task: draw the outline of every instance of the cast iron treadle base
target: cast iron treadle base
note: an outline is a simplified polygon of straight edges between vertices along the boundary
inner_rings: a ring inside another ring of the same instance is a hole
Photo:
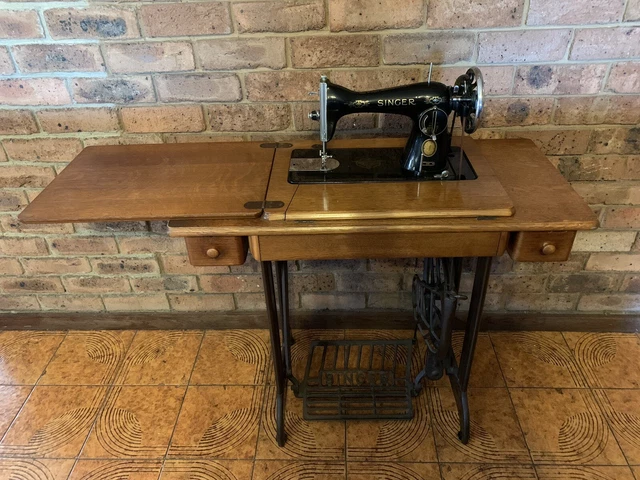
[[[348,340],[314,341],[311,345],[304,381],[300,383],[299,393],[304,402],[303,417],[308,420],[377,419],[411,419],[413,415],[411,396],[412,384],[410,368],[413,342],[410,338],[398,340]]]

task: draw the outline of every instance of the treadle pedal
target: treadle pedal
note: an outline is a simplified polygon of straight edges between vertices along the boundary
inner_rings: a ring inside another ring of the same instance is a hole
[[[413,419],[411,395],[412,384],[410,368],[413,343],[411,339],[399,340],[322,340],[312,341],[304,378],[300,386],[300,393],[303,399],[303,417],[307,420],[380,419]]]

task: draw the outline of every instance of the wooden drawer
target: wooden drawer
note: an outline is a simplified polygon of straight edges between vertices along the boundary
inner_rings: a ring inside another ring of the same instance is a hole
[[[247,255],[248,247],[247,237],[186,237],[185,239],[190,263],[195,266],[209,266],[240,265],[244,264]]]
[[[417,233],[365,233],[343,234],[293,235],[265,235],[252,238],[251,248],[253,256],[259,260],[309,260],[332,259],[377,258],[398,258],[468,256],[492,256],[501,255],[506,247],[507,234],[499,232],[431,233],[415,232]]]
[[[518,232],[511,235],[508,247],[508,251],[511,257],[516,261],[529,262],[551,262],[564,261],[568,259],[576,233],[575,231],[552,231],[550,232]]]

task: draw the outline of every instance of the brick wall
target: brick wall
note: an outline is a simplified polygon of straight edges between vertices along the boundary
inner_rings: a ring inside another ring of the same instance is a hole
[[[167,238],[162,223],[22,225],[16,215],[85,145],[271,139],[312,136],[315,125],[305,119],[321,72],[336,82],[361,90],[393,86],[425,79],[428,62],[435,62],[434,77],[449,83],[469,65],[480,64],[488,87],[486,119],[478,138],[531,137],[601,217],[602,229],[579,234],[570,261],[559,264],[514,264],[506,256],[497,261],[486,308],[493,310],[538,311],[627,312],[640,310],[640,86],[640,0],[504,0],[492,2],[461,0],[353,0],[158,2],[77,1],[0,2],[0,311],[61,310],[113,311],[192,310],[246,310],[262,308],[261,281],[254,261],[240,267],[208,269],[189,267],[182,240]],[[296,262],[293,273],[293,303],[302,308],[408,308],[411,277],[418,261],[372,261]],[[406,132],[407,122],[397,118],[364,114],[343,120],[340,126],[343,135],[373,135]],[[465,273],[464,287],[470,289],[470,274]]]

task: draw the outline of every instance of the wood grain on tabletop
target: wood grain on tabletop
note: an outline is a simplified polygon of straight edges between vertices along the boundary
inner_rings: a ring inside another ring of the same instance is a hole
[[[166,144],[152,145],[100,146],[85,148],[19,216],[21,221],[28,223],[157,220],[167,220],[181,218],[221,218],[256,217],[262,213],[262,208],[246,209],[243,204],[250,201],[262,202],[265,198],[274,152],[274,148],[261,148],[259,142],[239,142],[235,143]]]

